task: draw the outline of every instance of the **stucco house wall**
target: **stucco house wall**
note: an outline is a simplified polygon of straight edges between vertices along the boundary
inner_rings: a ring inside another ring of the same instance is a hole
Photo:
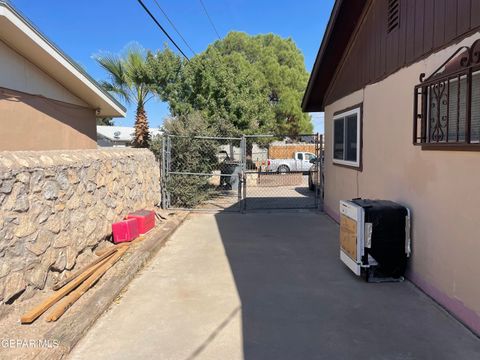
[[[96,148],[96,119],[95,110],[88,107],[87,104],[74,95],[59,83],[12,49],[4,42],[0,40],[0,105],[0,150],[26,150],[77,149]]]
[[[480,253],[479,229],[480,221],[480,152],[462,151],[428,151],[412,144],[413,110],[413,88],[419,81],[420,73],[430,74],[450,56],[459,46],[470,45],[480,37],[479,32],[460,42],[434,54],[421,61],[400,70],[381,81],[366,87],[326,106],[325,111],[326,166],[325,179],[325,211],[335,218],[339,218],[339,200],[358,197],[376,199],[391,199],[411,208],[413,220],[412,229],[413,251],[408,273],[410,279],[453,313],[476,332],[480,334],[480,287],[478,283],[480,272],[478,257]],[[363,142],[362,157],[363,169],[359,171],[332,164],[332,118],[334,113],[363,102]]]

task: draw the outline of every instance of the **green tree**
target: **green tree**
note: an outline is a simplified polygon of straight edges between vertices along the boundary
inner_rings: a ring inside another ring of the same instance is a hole
[[[198,110],[208,121],[211,127],[223,135],[233,135],[241,133],[279,133],[295,135],[301,133],[310,133],[313,129],[310,116],[301,112],[301,99],[308,80],[308,74],[305,68],[303,56],[292,39],[284,39],[272,34],[253,36],[238,32],[231,32],[223,39],[215,42],[202,53],[187,61],[182,59],[167,48],[149,56],[147,60],[149,75],[155,83],[155,89],[163,100],[168,101],[173,116],[188,114]]]
[[[301,102],[308,80],[309,75],[305,68],[304,57],[291,38],[284,39],[274,34],[268,34],[252,36],[242,32],[230,32],[223,40],[215,42],[211,47],[218,50],[224,56],[229,56],[235,54],[241,54],[250,63],[263,74],[263,87],[266,92],[266,98],[274,115],[275,123],[273,131],[278,134],[296,135],[302,133],[311,133],[313,129],[310,115],[303,113],[301,107]]]
[[[197,111],[188,115],[181,115],[166,120],[163,127],[164,131],[171,136],[169,141],[170,151],[170,172],[212,173],[212,171],[218,169],[219,163],[217,156],[219,148],[217,142],[211,140],[194,138],[194,136],[200,134],[212,136],[213,132],[208,123]],[[209,184],[209,177],[202,175],[190,175],[172,174],[165,185],[170,195],[170,202],[173,207],[185,207],[189,208],[194,207],[212,195],[213,186]],[[159,148],[161,138],[156,138],[152,143],[154,150]]]
[[[115,94],[128,103],[132,103],[136,104],[135,132],[132,144],[136,147],[148,147],[150,138],[147,114],[145,109],[145,105],[154,95],[154,90],[151,79],[149,78],[147,68],[145,52],[137,46],[130,46],[123,56],[110,54],[102,56],[98,56],[96,59],[101,66],[108,72],[111,81],[103,81],[101,84],[106,90]]]

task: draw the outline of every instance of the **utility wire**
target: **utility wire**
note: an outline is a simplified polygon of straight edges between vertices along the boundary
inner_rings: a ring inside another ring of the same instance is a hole
[[[143,8],[148,14],[156,24],[162,31],[173,44],[178,50],[185,58],[188,62],[189,59],[177,44],[168,33],[162,26],[155,17],[149,10],[143,2],[142,0],[137,0]]]
[[[218,38],[218,39],[222,39],[221,38],[218,31],[217,30],[207,10],[205,5],[204,4],[202,0],[199,0],[200,3],[210,23]]]
[[[157,0],[154,0],[155,3],[160,10],[163,14],[169,23],[175,31],[180,37],[183,41],[184,43],[195,56],[196,54],[194,50],[193,50],[189,44],[176,27],[173,22],[169,17],[165,11],[164,11],[160,5]]]

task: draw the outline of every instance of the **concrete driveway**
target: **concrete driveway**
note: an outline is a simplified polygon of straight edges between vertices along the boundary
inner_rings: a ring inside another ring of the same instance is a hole
[[[308,212],[296,213],[265,213],[202,215],[192,215],[169,241],[167,245],[131,284],[125,294],[96,324],[70,355],[71,359],[291,359],[342,359],[403,360],[480,359],[480,340],[409,282],[370,284],[355,277],[338,259],[338,226],[326,216]]]

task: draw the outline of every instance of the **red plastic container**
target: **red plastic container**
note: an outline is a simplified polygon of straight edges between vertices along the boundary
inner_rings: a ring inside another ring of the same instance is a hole
[[[136,219],[129,219],[112,224],[112,228],[113,236],[114,243],[128,242],[133,240],[139,236],[139,232],[138,223]]]
[[[138,229],[140,234],[145,234],[155,226],[155,215],[154,211],[147,210],[143,209],[127,215],[127,219],[135,219],[138,223]]]

